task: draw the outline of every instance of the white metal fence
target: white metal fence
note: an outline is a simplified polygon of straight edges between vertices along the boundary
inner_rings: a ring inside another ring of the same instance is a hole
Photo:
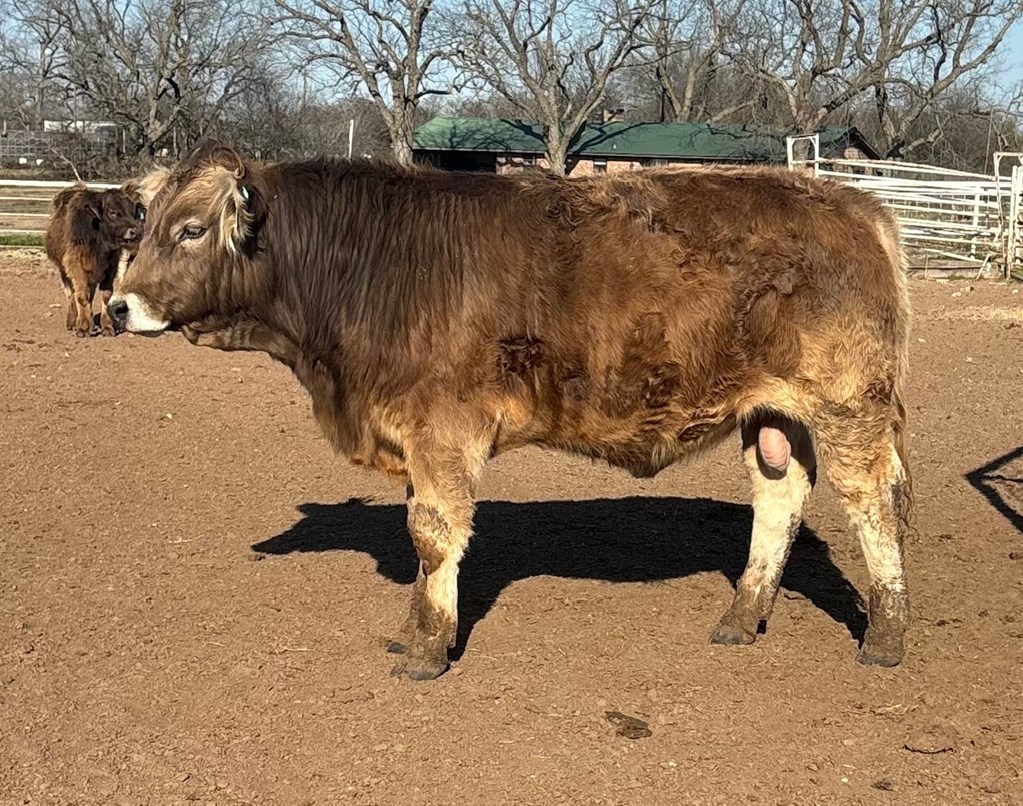
[[[1002,152],[995,155],[993,175],[977,174],[925,165],[893,161],[821,159],[817,134],[788,138],[788,165],[792,170],[811,170],[816,176],[827,177],[858,186],[878,196],[896,215],[901,225],[903,242],[913,268],[976,268],[980,273],[988,269],[1007,274],[1020,271],[1023,258],[1023,221],[1023,154]]]
[[[58,191],[74,184],[69,182],[23,180],[0,179],[0,236],[41,236],[46,226],[53,197]],[[118,184],[89,182],[89,188],[104,189],[118,187]]]
[[[913,268],[957,268],[992,269],[1005,275],[1023,272],[1023,153],[996,153],[993,175],[976,174],[905,162],[831,159],[820,159],[818,135],[788,137],[788,164],[791,170],[810,170],[816,175],[853,184],[875,194],[896,213],[901,225],[904,244]],[[74,183],[0,179],[0,236],[40,236],[45,228],[53,195]],[[118,187],[105,182],[88,184],[99,189]]]

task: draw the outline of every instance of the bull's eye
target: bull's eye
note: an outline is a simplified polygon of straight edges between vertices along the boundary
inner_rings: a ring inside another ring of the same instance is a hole
[[[197,225],[186,225],[181,231],[179,237],[179,241],[199,240],[205,233],[207,228]]]

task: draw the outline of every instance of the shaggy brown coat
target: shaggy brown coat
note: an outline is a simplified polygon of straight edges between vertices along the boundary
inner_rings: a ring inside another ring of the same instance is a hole
[[[84,185],[78,184],[58,192],[54,198],[52,211],[44,237],[44,244],[47,255],[57,268],[67,301],[66,328],[81,337],[89,335],[93,325],[93,299],[98,288],[101,296],[101,326],[103,335],[114,335],[114,330],[107,308],[123,249],[134,253],[142,228],[137,220],[137,195],[131,187],[102,190],[89,189]]]
[[[291,367],[311,396],[315,418],[337,450],[354,460],[408,480],[409,528],[421,562],[410,614],[391,649],[404,654],[397,669],[418,680],[442,673],[456,632],[457,565],[469,538],[477,479],[488,457],[528,443],[578,453],[648,476],[741,428],[744,460],[753,482],[755,516],[749,564],[712,640],[722,643],[751,643],[770,610],[821,454],[858,530],[871,574],[870,625],[859,656],[862,662],[892,665],[900,661],[909,612],[901,550],[910,510],[903,397],[909,311],[896,224],[876,200],[847,186],[771,169],[659,170],[577,180],[541,175],[504,176],[443,172],[327,160],[269,165],[246,164],[230,147],[203,150],[171,174],[151,206],[141,249],[111,307],[133,330],[180,328],[192,342],[222,349],[264,351]],[[770,463],[757,445],[767,434],[773,440]]]

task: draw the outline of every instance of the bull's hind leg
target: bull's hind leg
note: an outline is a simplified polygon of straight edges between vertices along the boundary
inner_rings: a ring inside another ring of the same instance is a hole
[[[405,654],[417,631],[420,610],[423,602],[426,584],[426,572],[420,559],[416,580],[413,585],[411,602],[408,614],[396,637],[387,645],[387,651],[396,654]],[[410,483],[406,491],[407,504],[410,517],[413,510],[414,489]],[[411,519],[410,521],[410,534],[411,532]]]
[[[760,623],[768,618],[771,612],[788,555],[801,521],[803,509],[815,481],[816,465],[812,438],[805,427],[791,420],[774,416],[765,416],[744,425],[742,429],[743,459],[752,480],[754,519],[748,564],[738,583],[734,599],[711,638],[714,644],[750,644],[754,642]],[[782,470],[771,466],[758,445],[758,437],[763,427],[778,429],[787,439],[792,455]]]
[[[823,426],[818,432],[822,454],[829,478],[840,494],[850,518],[859,535],[871,582],[868,604],[868,627],[858,658],[862,664],[895,666],[902,660],[904,653],[904,636],[909,622],[909,604],[903,560],[903,543],[910,524],[911,496],[908,473],[890,424],[891,415],[885,410],[847,418]]]
[[[419,575],[414,585],[410,614],[398,636],[388,649],[403,655],[392,672],[418,680],[433,679],[448,668],[448,649],[455,645],[457,630],[457,579],[459,563],[471,536],[475,481],[483,462],[481,455],[478,461],[470,460],[468,451],[416,450],[407,456],[412,485],[408,499],[408,525],[420,562]]]

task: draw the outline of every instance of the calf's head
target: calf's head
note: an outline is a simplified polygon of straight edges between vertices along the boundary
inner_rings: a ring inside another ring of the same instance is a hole
[[[138,198],[128,184],[119,188],[109,189],[103,192],[99,210],[101,228],[108,243],[132,251],[136,248],[141,237],[143,225],[140,213],[141,209]]]
[[[202,148],[177,168],[141,180],[142,197],[151,196],[145,212],[145,229],[134,260],[124,273],[117,291],[109,302],[110,315],[129,332],[155,333],[231,313],[243,307],[258,282],[253,258],[257,224],[260,218],[252,174],[239,154],[231,147],[219,145]]]

